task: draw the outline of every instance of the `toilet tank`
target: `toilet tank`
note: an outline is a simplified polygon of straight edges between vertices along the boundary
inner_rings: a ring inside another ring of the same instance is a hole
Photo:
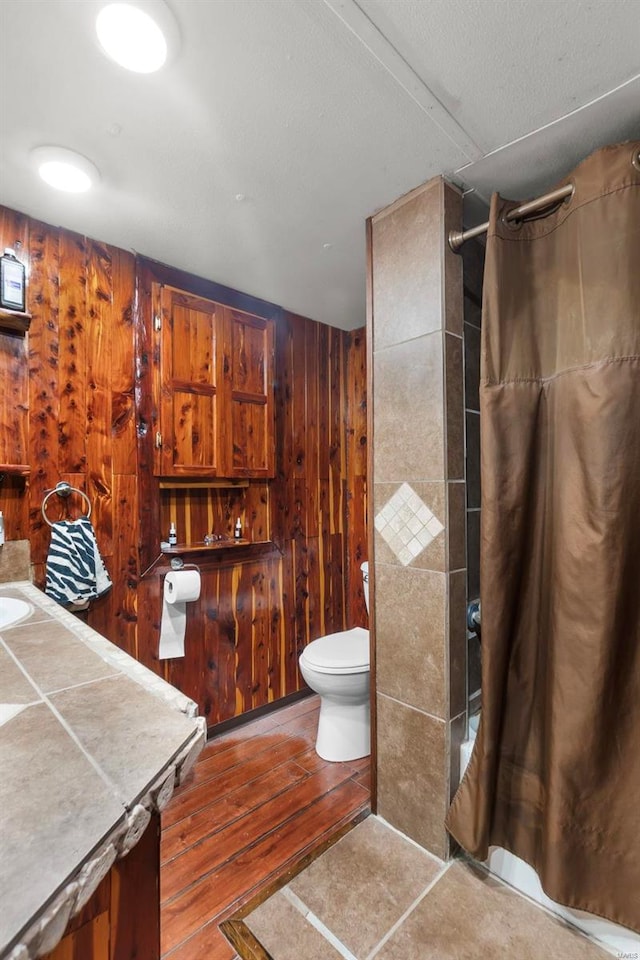
[[[364,561],[361,565],[361,569],[363,580],[363,584],[365,600],[366,605],[367,613],[369,613],[369,563]]]

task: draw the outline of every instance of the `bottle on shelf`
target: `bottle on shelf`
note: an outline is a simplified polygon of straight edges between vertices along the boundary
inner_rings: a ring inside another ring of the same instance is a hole
[[[171,521],[170,526],[168,538],[168,542],[170,546],[175,546],[177,543],[177,534],[175,522]]]
[[[12,248],[7,247],[0,259],[0,306],[6,309],[22,312],[26,310],[25,289],[25,266],[17,258],[15,252]]]
[[[234,531],[234,539],[238,540],[242,538],[242,525],[240,517],[238,517],[235,524]]]

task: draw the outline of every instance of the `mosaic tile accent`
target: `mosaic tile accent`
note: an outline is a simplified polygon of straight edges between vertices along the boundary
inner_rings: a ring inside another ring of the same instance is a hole
[[[404,566],[412,562],[444,529],[443,525],[408,483],[403,483],[375,517],[375,527]]]

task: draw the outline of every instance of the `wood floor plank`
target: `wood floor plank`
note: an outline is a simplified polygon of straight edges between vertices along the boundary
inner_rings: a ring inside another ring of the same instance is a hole
[[[274,730],[283,722],[280,718],[268,714],[264,716],[234,728],[224,733],[214,734],[207,744],[201,755],[203,759],[210,755],[221,752],[228,747]]]
[[[370,792],[371,788],[371,773],[370,769],[367,769],[354,777],[355,782],[359,783],[361,785]]]
[[[245,851],[275,830],[318,803],[318,799],[330,792],[350,778],[351,773],[340,764],[335,764],[329,768],[319,771],[292,785],[277,796],[262,804],[258,812],[242,817],[188,849],[171,861],[161,873],[161,900],[163,904],[178,895],[200,879],[235,857],[242,856]]]
[[[370,756],[369,755],[353,761],[349,761],[350,765],[356,771],[361,773],[370,770]]]
[[[365,789],[351,780],[347,780],[281,827],[177,896],[163,907],[162,943],[163,954],[169,952],[193,934],[213,917],[250,897],[257,885],[266,882],[290,862],[300,857],[319,842],[326,833],[368,805],[369,795]],[[343,813],[338,822],[337,810]]]
[[[327,762],[318,756],[313,745],[296,757],[296,762],[306,770],[311,773],[323,768]],[[363,770],[369,770],[370,766],[370,756],[365,758],[353,761],[345,761],[355,779]]]
[[[229,943],[219,929],[217,922],[212,921],[198,931],[190,938],[181,944],[169,954],[164,955],[165,960],[233,960],[237,956],[235,950]]]
[[[161,841],[161,861],[163,865],[207,837],[255,809],[268,800],[277,796],[289,786],[310,775],[294,761],[288,761],[249,782],[243,782],[236,790],[232,790],[192,814],[163,830]]]
[[[191,789],[196,786],[234,766],[270,749],[282,742],[283,736],[280,732],[270,732],[264,735],[224,746],[225,749],[208,751],[194,769],[194,778],[189,785]]]
[[[206,781],[202,780],[195,784],[195,788],[190,784],[179,790],[163,813],[163,827],[167,828],[181,819],[193,813],[244,783],[252,780],[284,762],[293,759],[308,749],[308,743],[304,738],[286,737],[268,748],[259,751],[253,756],[218,772],[216,776],[210,776]]]
[[[280,724],[284,724],[295,718],[310,712],[317,712],[319,708],[320,696],[314,694],[300,700],[295,703],[272,714],[273,718]]]
[[[227,732],[218,735],[214,734],[203,750],[201,757],[202,761],[210,756],[223,752],[230,747],[245,742],[249,739],[271,732],[309,713],[317,714],[319,707],[319,697],[314,695],[306,698],[296,703],[239,726]]]
[[[310,747],[302,753],[296,758],[296,763],[297,763],[310,773],[313,773],[320,769],[322,769],[326,761],[319,757],[314,748]]]
[[[279,726],[274,732],[283,736],[293,736],[305,738],[310,746],[315,746],[318,724],[318,714],[315,709],[299,716],[292,718],[285,723]]]

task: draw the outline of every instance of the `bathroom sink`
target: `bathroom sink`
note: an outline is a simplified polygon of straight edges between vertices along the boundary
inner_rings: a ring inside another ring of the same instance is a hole
[[[0,600],[0,630],[18,622],[22,620],[32,612],[31,605],[22,600],[9,597],[2,597]]]
[[[1,726],[23,711],[29,705],[25,704],[8,704],[0,703],[0,726]]]

